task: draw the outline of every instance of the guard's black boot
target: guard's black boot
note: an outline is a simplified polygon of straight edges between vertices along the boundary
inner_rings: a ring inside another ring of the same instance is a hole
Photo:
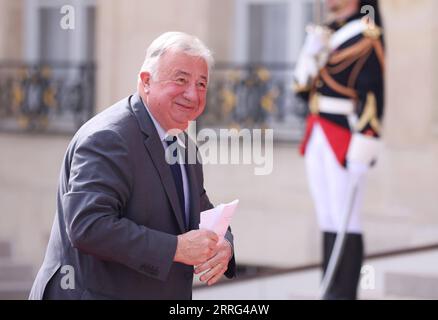
[[[332,252],[336,237],[336,233],[327,232],[323,232],[323,244],[322,249],[323,247],[322,253],[323,257],[322,262],[323,276],[324,276],[327,269],[330,257]]]
[[[325,300],[357,300],[357,291],[360,278],[360,273],[362,265],[364,252],[363,243],[363,238],[361,234],[347,234],[345,240],[342,256],[337,266],[334,278],[324,297]],[[333,234],[328,234],[327,238],[324,242],[324,249],[326,249],[327,244],[327,252],[328,258],[326,258],[326,250],[324,250],[324,257],[323,263],[324,271],[326,270],[332,249],[334,245]]]

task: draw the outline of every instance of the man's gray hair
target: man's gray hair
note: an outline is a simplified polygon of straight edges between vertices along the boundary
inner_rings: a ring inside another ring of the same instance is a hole
[[[192,56],[203,58],[207,63],[209,74],[214,64],[214,60],[211,52],[203,42],[196,37],[182,32],[166,32],[154,40],[148,48],[144,62],[141,69],[141,72],[146,71],[150,73],[152,78],[155,80],[157,79],[157,70],[159,60],[162,55],[169,50],[175,50],[180,51]]]

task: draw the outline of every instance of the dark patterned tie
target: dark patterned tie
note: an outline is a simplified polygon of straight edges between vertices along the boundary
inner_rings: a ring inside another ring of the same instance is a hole
[[[173,164],[169,164],[169,165],[171,169],[176,188],[179,200],[184,222],[187,228],[187,224],[185,212],[185,205],[184,192],[182,175],[181,166],[178,161]],[[166,142],[169,147],[175,143],[177,143],[177,137],[173,136],[171,141],[166,140]],[[172,153],[173,157],[177,159],[177,156],[178,148],[172,147],[176,149]]]

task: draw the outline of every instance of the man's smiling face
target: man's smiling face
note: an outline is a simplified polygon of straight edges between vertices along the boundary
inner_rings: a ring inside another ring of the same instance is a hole
[[[206,102],[208,75],[208,67],[206,62],[203,58],[192,56],[180,51],[173,50],[169,50],[159,59],[156,80],[149,76],[145,80],[149,83],[148,90],[146,94],[146,102],[150,111],[163,128],[167,131],[173,129],[185,130],[188,126],[188,122],[196,119],[204,110]]]

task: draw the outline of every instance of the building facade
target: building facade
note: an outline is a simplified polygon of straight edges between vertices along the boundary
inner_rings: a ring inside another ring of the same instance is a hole
[[[73,121],[83,122],[93,113],[100,111],[136,90],[137,73],[143,61],[147,46],[156,37],[165,31],[178,30],[198,35],[213,50],[218,66],[218,72],[235,67],[248,72],[247,65],[268,64],[281,69],[291,70],[303,41],[305,25],[314,19],[314,2],[310,0],[167,0],[155,1],[133,0],[0,0],[0,85],[5,85],[6,74],[19,73],[23,66],[49,61],[57,63],[57,67],[52,68],[51,74],[56,81],[41,94],[50,111],[50,99],[64,99],[53,114],[60,127],[68,127],[71,133],[74,128],[68,125]],[[386,77],[387,101],[385,128],[385,140],[388,148],[435,148],[438,137],[438,50],[438,20],[433,17],[438,7],[437,0],[382,0],[382,6],[386,29],[387,63]],[[12,242],[14,251],[21,260],[37,267],[42,260],[53,217],[58,170],[71,135],[57,136],[47,134],[36,137],[1,133],[2,150],[7,150],[1,161],[0,182],[0,241]],[[68,8],[74,8],[74,29],[62,28],[61,21],[70,12]],[[2,103],[0,107],[0,119],[15,113],[9,104]],[[16,93],[4,101],[21,101],[23,92],[10,90]],[[90,110],[74,109],[73,100],[79,105],[90,104]],[[290,81],[288,72],[281,80]],[[285,85],[282,90],[288,94],[289,87]],[[79,100],[86,95],[90,100]],[[14,121],[4,124],[14,126]]]

